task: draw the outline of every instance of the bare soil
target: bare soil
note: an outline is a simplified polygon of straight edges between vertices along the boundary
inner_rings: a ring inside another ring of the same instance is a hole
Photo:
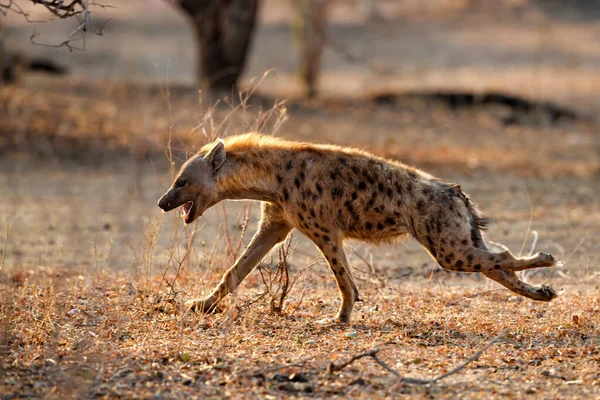
[[[30,52],[56,57],[72,69],[69,78],[27,77],[17,85],[0,88],[0,398],[246,398],[250,397],[455,398],[594,398],[600,396],[600,256],[597,251],[600,234],[600,137],[596,118],[600,96],[599,19],[578,0],[569,12],[556,12],[551,2],[504,2],[497,9],[484,3],[440,2],[436,8],[382,5],[384,20],[369,21],[348,6],[335,8],[331,39],[368,61],[348,64],[330,49],[325,59],[322,98],[309,102],[298,99],[288,13],[278,2],[264,9],[246,84],[269,68],[278,69],[258,86],[261,95],[242,106],[204,104],[191,86],[193,72],[189,33],[183,19],[160,1],[142,9],[125,6],[111,23],[103,37],[87,36],[86,53],[61,53],[55,49],[27,47]],[[517,297],[481,276],[443,272],[416,242],[376,248],[353,242],[346,247],[362,297],[350,326],[319,326],[315,321],[334,315],[339,303],[333,279],[313,244],[294,233],[288,264],[293,285],[281,311],[272,310],[278,295],[274,279],[277,254],[267,258],[234,295],[224,301],[221,314],[197,315],[182,312],[181,301],[208,292],[255,232],[259,204],[231,201],[213,208],[192,227],[184,227],[175,213],[161,214],[155,201],[170,184],[173,167],[212,137],[252,129],[289,138],[357,146],[422,168],[445,180],[459,183],[493,221],[486,241],[509,247],[515,254],[546,250],[565,262],[563,267],[529,272],[523,279],[553,286],[562,295],[548,305]],[[503,337],[464,369],[435,383],[420,385],[404,382],[367,356],[332,374],[327,367],[378,346],[380,359],[401,376],[419,378],[435,377],[460,364],[505,329]],[[438,94],[493,92],[528,100],[537,106],[525,112],[505,103],[456,102]],[[12,16],[7,27],[18,46],[25,47],[32,26]],[[43,38],[55,42],[70,30],[54,23],[45,25]],[[553,119],[547,102],[574,115]],[[292,98],[272,110],[275,99]]]

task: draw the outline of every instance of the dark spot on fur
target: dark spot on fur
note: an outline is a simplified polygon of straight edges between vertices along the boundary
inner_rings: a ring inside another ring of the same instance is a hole
[[[300,213],[297,214],[299,219],[301,220],[299,221],[304,221],[304,216]]]
[[[366,188],[366,183],[364,181],[360,181],[362,182],[359,182],[358,187],[359,190],[365,190]]]
[[[468,240],[464,239],[461,241],[461,243],[462,245],[467,246],[468,244]]]
[[[337,252],[338,250],[337,244],[336,246],[335,244],[332,248],[333,253],[334,252]]]
[[[276,175],[276,177],[277,181],[281,184],[283,181],[283,177],[280,175]]]
[[[322,195],[323,191],[323,189],[320,183],[317,183],[315,187],[319,195]]]
[[[389,188],[387,190],[387,194],[388,198],[392,199],[393,197],[393,190]]]
[[[283,191],[284,200],[287,201],[289,200],[289,194],[288,190],[284,188]]]
[[[314,210],[312,208],[310,212],[310,213],[313,218],[316,218],[316,214]]]
[[[383,230],[384,228],[383,224],[382,223],[378,223],[377,225],[377,229],[379,230]]]
[[[313,233],[314,237],[319,238],[322,236],[318,233]]]
[[[417,209],[420,213],[424,213],[425,211],[425,202],[422,200],[418,200],[417,204],[416,205]]]
[[[374,227],[373,226],[371,222],[367,222],[365,226],[366,226],[366,229],[370,230]]]
[[[323,240],[327,242],[331,239],[330,238],[328,235],[323,235]]]
[[[300,187],[300,181],[298,177],[296,177],[294,183],[297,189],[298,188]]]
[[[346,200],[344,203],[344,205],[348,210],[351,214],[354,214],[354,210],[353,206],[349,200]]]
[[[358,192],[353,192],[351,196],[352,198],[352,200],[356,200],[358,196],[357,193]]]
[[[302,203],[301,206],[301,207],[303,211],[307,211],[307,207],[306,204]]]
[[[331,262],[335,265],[337,265],[338,261],[337,258],[332,258]]]
[[[356,174],[358,174],[360,170],[359,169],[356,165],[355,165],[351,167],[351,170]]]
[[[379,182],[378,187],[379,192],[384,192],[384,186],[381,182],[380,184]]]
[[[481,266],[480,264],[476,264],[475,266],[474,264],[474,269],[477,271],[481,270]]]
[[[469,254],[469,255],[466,256],[467,262],[470,263],[473,261],[473,256]]]
[[[291,170],[293,168],[293,164],[292,160],[289,160],[286,165],[286,169],[289,170]]]
[[[465,263],[461,260],[457,260],[455,264],[456,267],[462,267],[464,264]]]
[[[302,170],[299,175],[300,180],[303,181],[305,178],[305,174]]]
[[[342,189],[336,187],[332,189],[331,194],[333,199],[342,197],[343,193]]]
[[[387,223],[385,224],[391,225],[395,225],[396,223],[396,221],[392,218],[388,217],[389,218],[386,218],[385,222]]]

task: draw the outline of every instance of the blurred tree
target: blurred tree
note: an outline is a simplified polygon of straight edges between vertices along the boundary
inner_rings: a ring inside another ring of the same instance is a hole
[[[12,82],[17,79],[24,72],[30,70],[39,70],[57,74],[61,74],[65,73],[66,69],[48,60],[41,59],[31,60],[22,53],[9,51],[5,46],[2,25],[2,21],[0,18],[0,85]],[[64,1],[66,0],[31,0],[32,3],[43,5],[47,9],[56,17],[63,19],[83,14],[80,25],[69,37],[56,47],[65,46],[71,49],[70,42],[75,33],[80,32],[85,32],[90,22],[88,5],[94,5],[94,1],[78,0]],[[9,0],[5,2],[0,2],[0,15],[5,15],[9,12],[12,12],[23,15],[28,20],[29,14],[23,10],[19,3],[13,0]]]
[[[297,16],[294,20],[294,28],[296,40],[300,48],[300,57],[299,74],[306,87],[308,97],[314,97],[317,93],[318,76],[320,71],[321,60],[325,44],[325,29],[327,21],[327,9],[329,4],[329,0],[294,0],[293,3],[297,12]]]
[[[190,17],[195,31],[198,48],[197,75],[197,81],[203,91],[213,97],[217,97],[237,92],[237,82],[245,66],[249,48],[253,35],[258,10],[259,0],[175,0],[176,4]]]

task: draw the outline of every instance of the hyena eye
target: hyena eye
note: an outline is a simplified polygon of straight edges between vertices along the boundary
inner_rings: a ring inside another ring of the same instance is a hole
[[[176,181],[175,186],[175,187],[180,188],[186,185],[187,182],[185,180],[181,179],[180,179]]]

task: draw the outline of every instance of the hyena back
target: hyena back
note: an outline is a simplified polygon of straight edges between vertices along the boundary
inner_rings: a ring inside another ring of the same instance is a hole
[[[487,223],[474,204],[458,185],[445,183],[424,172],[393,161],[382,159],[363,151],[335,146],[293,142],[256,134],[247,134],[231,137],[207,146],[183,165],[172,186],[157,204],[166,212],[183,205],[184,221],[190,224],[208,208],[225,199],[250,199],[262,201],[262,213],[258,231],[242,255],[224,275],[220,283],[206,298],[187,301],[189,309],[207,312],[214,308],[219,300],[235,289],[258,263],[295,228],[313,241],[326,259],[335,277],[341,297],[341,305],[336,318],[339,322],[348,322],[358,294],[343,248],[344,239],[357,239],[377,244],[411,235],[419,241],[444,269],[463,272],[480,272],[514,292],[535,300],[549,301],[556,297],[555,290],[545,285],[533,286],[519,280],[514,271],[555,266],[555,261],[551,255],[542,253],[529,257],[516,257],[508,251],[493,253],[488,250],[481,235]]]

